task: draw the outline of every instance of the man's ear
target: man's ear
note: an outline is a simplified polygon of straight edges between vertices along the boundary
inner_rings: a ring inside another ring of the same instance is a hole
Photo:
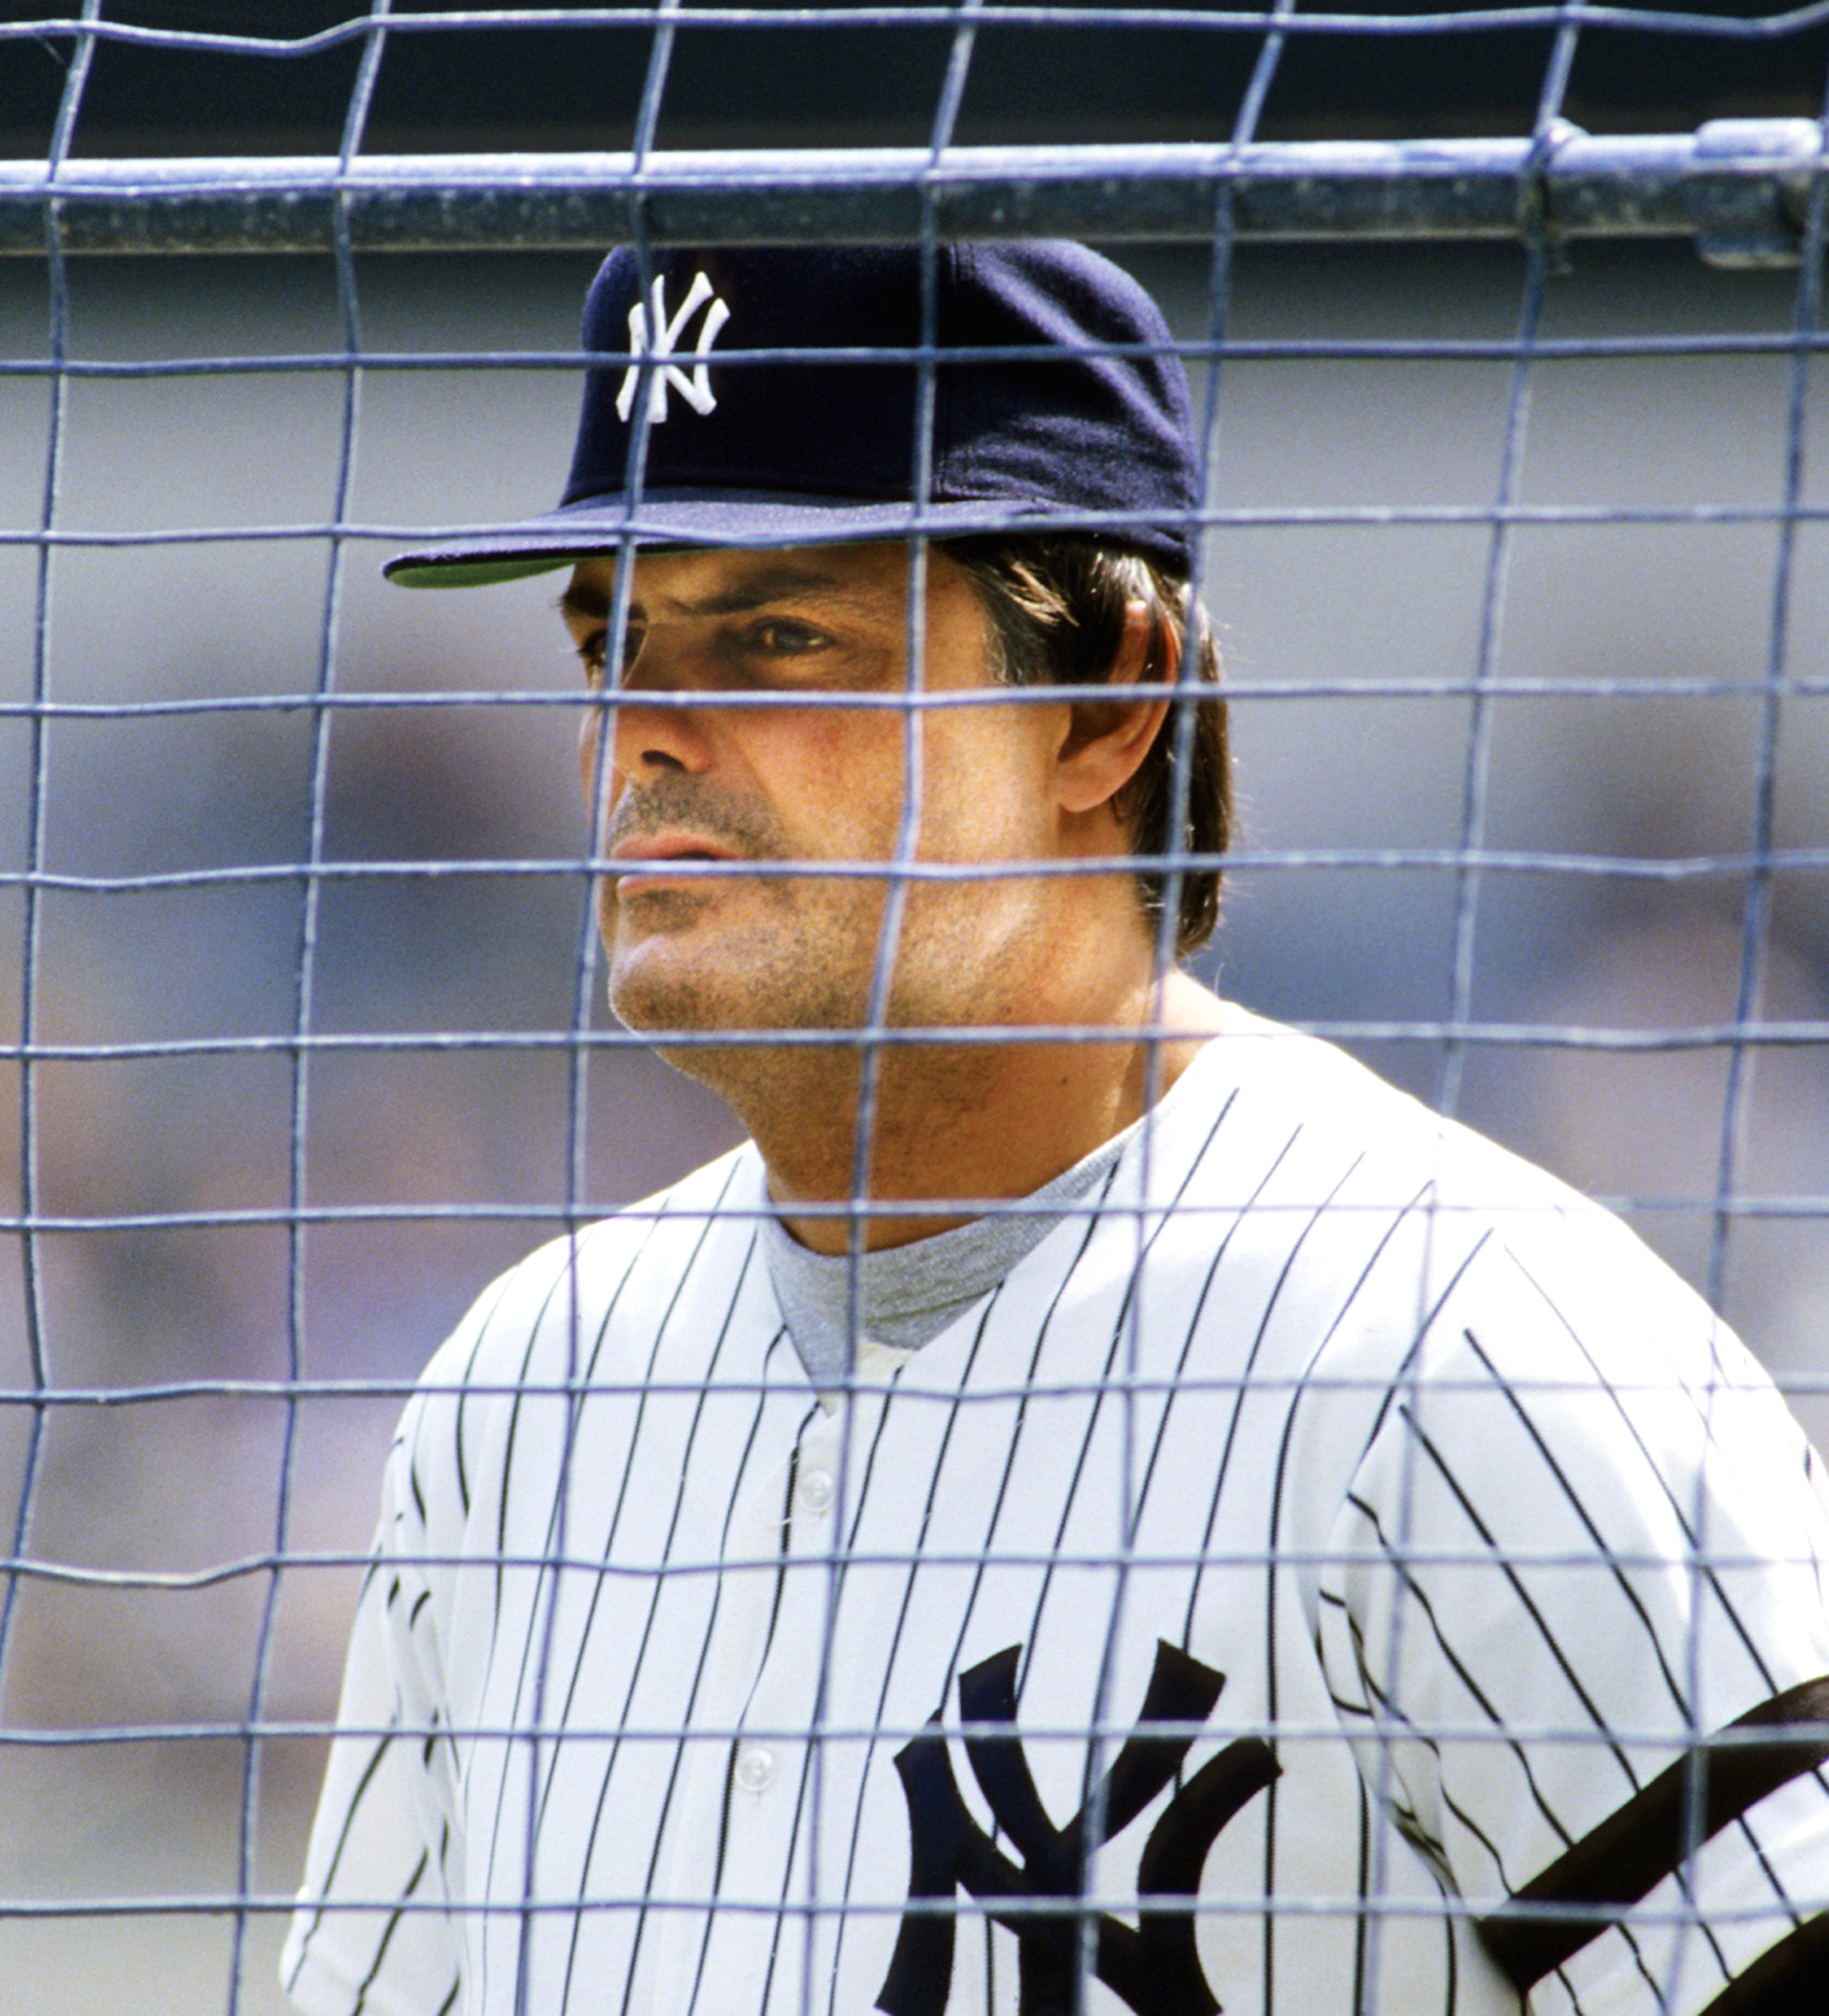
[[[1116,799],[1141,767],[1169,710],[1167,697],[1082,700],[1071,704],[1067,729],[1056,756],[1056,797],[1064,812],[1085,814]],[[1106,683],[1115,689],[1139,683],[1148,672],[1151,683],[1171,683],[1177,675],[1178,650],[1172,633],[1140,599],[1125,604],[1123,634]]]

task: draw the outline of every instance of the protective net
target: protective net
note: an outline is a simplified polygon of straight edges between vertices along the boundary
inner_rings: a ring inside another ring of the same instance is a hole
[[[577,318],[611,245],[1092,240],[1144,282],[1192,382],[1201,481],[1196,587],[1213,613],[1232,715],[1240,813],[1214,944],[1193,970],[1259,1013],[1342,1046],[1619,1212],[1751,1345],[1808,1432],[1828,1430],[1822,1349],[1829,1330],[1829,553],[1818,457],[1828,9],[1691,14],[1583,4],[1423,13],[1082,5],[250,8],[89,0],[0,19],[0,773],[8,1011],[0,1512],[0,1979],[16,2011],[271,2011],[386,1461],[420,1370],[484,1286],[535,1246],[652,1196],[741,1139],[712,1095],[661,1064],[609,1012],[593,903],[603,825],[579,808],[580,722],[601,719],[552,604],[564,576],[404,597],[380,560],[455,527],[510,525],[554,504],[586,363]],[[1151,1337],[1195,1337],[1172,1287],[1128,1298],[1184,1155],[1179,1135],[1146,1145],[1134,1194],[1107,1170],[1061,1207],[1068,1238],[1130,1241],[1102,1321],[1113,1355],[1023,1357],[1073,1270],[992,1295],[936,1353],[908,1358],[861,1333],[856,1296],[869,1206],[853,1196],[850,1330],[864,1351],[829,1414],[778,1317],[753,1365],[716,1340],[765,1326],[765,1215],[738,1179],[695,1179],[632,1224],[711,1359],[591,1355],[593,1290],[555,1286],[559,1357],[479,1374],[472,1404],[495,1425],[422,1419],[421,1457],[442,1436],[452,1475],[396,1461],[401,1609],[462,1576],[438,1490],[467,1514],[485,1469],[521,1436],[522,1473],[597,1472],[470,1534],[512,1693],[376,1695],[354,1719],[350,1784],[409,1742],[426,1760],[421,1867],[355,1845],[311,2006],[418,2012],[1321,2008],[1313,1982],[1347,1984],[1337,2007],[1430,2010],[1528,1987],[1533,2008],[1708,2008],[1829,1887],[1808,1794],[1816,1695],[1777,1717],[1798,1731],[1725,1790],[1684,1762],[1691,1738],[1787,1695],[1714,1680],[1706,1603],[1685,1631],[1645,1619],[1666,1695],[1654,1707],[1573,1645],[1556,1577],[1604,1640],[1608,1606],[1704,1586],[1740,1618],[1775,1560],[1800,1616],[1816,1554],[1783,1514],[1711,1531],[1672,1485],[1662,1553],[1621,1539],[1484,1359],[1449,1369],[1468,1462],[1431,1472],[1422,1429],[1390,1486],[1417,1531],[1155,1524],[1190,1478],[1204,1510],[1236,1440],[1249,1460],[1324,1462],[1290,1406],[1303,1375],[1274,1352],[1204,1371]],[[1399,1706],[1394,1677],[1449,1637],[1430,1590],[1492,1561],[1518,1607],[1424,1705]],[[1183,1213],[1215,1253],[1254,1202],[1292,1220],[1334,1194],[1314,1169],[1279,1193],[1276,1154]],[[1236,1603],[1332,1683],[1224,1668],[1196,1613]],[[1343,1769],[1345,1862],[1301,1846],[1306,1755]],[[1591,1754],[1620,1775],[1579,1821],[1536,1772],[1538,1751]],[[453,1872],[488,1866],[461,1989],[435,1928]],[[1528,1544],[1481,1507],[1507,1474],[1566,1505]],[[864,1061],[865,1121],[890,1027],[886,952],[864,1016],[839,1034]],[[1587,1864],[1638,1871],[1538,1891],[1527,1836],[1544,1825]],[[1385,1229],[1417,1296],[1460,1235]],[[1699,1418],[1731,1470],[1792,1451]],[[589,1831],[574,1881],[529,1857],[529,1840]],[[977,1576],[982,1631],[923,1592]],[[1171,736],[1192,737],[1187,681],[1165,686]],[[730,1640],[718,1604],[798,1661]],[[592,1630],[627,1653],[592,1693]],[[1216,864],[1186,847],[1164,860],[1171,887]],[[1357,1654],[1323,1613],[1364,1602]],[[1062,1487],[1040,1446],[1098,1481]]]

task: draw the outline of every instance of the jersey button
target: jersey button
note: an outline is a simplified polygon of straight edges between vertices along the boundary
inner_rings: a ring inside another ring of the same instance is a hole
[[[776,1761],[772,1751],[760,1743],[746,1743],[739,1747],[735,1766],[737,1782],[744,1790],[759,1795],[767,1788],[775,1775]]]
[[[797,1495],[803,1509],[815,1515],[824,1514],[833,1504],[836,1489],[834,1478],[829,1470],[816,1468],[806,1470],[800,1479],[797,1489]]]

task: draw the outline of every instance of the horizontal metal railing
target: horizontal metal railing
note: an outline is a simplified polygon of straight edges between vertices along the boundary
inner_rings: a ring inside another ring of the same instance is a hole
[[[43,255],[53,214],[63,247],[71,253],[319,252],[332,246],[335,209],[343,207],[357,250],[560,249],[630,241],[643,229],[652,243],[912,239],[929,214],[943,236],[1207,239],[1224,193],[1240,240],[1384,239],[1510,240],[1539,229],[1558,238],[1690,237],[1709,262],[1731,266],[1795,263],[1808,187],[1823,163],[1824,129],[1808,119],[1712,121],[1691,134],[1596,136],[1560,124],[1546,138],[975,147],[715,150],[709,152],[394,155],[222,158],[0,162],[0,254]]]

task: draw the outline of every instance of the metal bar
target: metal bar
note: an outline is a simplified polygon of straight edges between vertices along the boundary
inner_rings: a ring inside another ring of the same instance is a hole
[[[1781,119],[1712,121],[1691,134],[1595,136],[1564,128],[1548,150],[1527,138],[948,148],[937,164],[927,148],[766,149],[632,154],[371,155],[341,165],[336,156],[110,160],[67,162],[55,185],[64,246],[70,253],[329,252],[337,200],[346,201],[351,243],[357,251],[588,247],[632,240],[640,204],[651,243],[917,240],[924,191],[944,235],[1207,240],[1217,187],[1232,187],[1235,236],[1243,239],[1518,239],[1533,204],[1558,238],[1691,237],[1708,258],[1733,265],[1793,262],[1821,137],[1814,121]],[[52,179],[42,160],[0,162],[0,254],[43,255]]]
[[[1324,12],[1286,17],[1288,33],[1324,38],[1425,37],[1445,35],[1483,37],[1578,26],[1591,30],[1765,44],[1805,34],[1829,19],[1829,0],[1821,0],[1765,15],[1732,16],[1692,9],[1662,9],[1551,0],[1551,4],[1438,10],[1414,13]],[[999,3],[974,11],[981,26],[1261,36],[1268,19],[1262,10]],[[931,4],[695,5],[680,21],[693,29],[777,30],[849,28],[891,29],[954,27],[965,11],[965,0],[937,0]],[[389,33],[441,37],[454,34],[652,29],[656,0],[645,4],[433,11],[392,17]],[[362,13],[316,32],[294,37],[223,33],[120,22],[98,23],[96,39],[145,48],[267,60],[310,59],[363,38],[371,18]],[[68,16],[0,23],[0,46],[12,40],[47,45],[76,36],[78,24]]]

